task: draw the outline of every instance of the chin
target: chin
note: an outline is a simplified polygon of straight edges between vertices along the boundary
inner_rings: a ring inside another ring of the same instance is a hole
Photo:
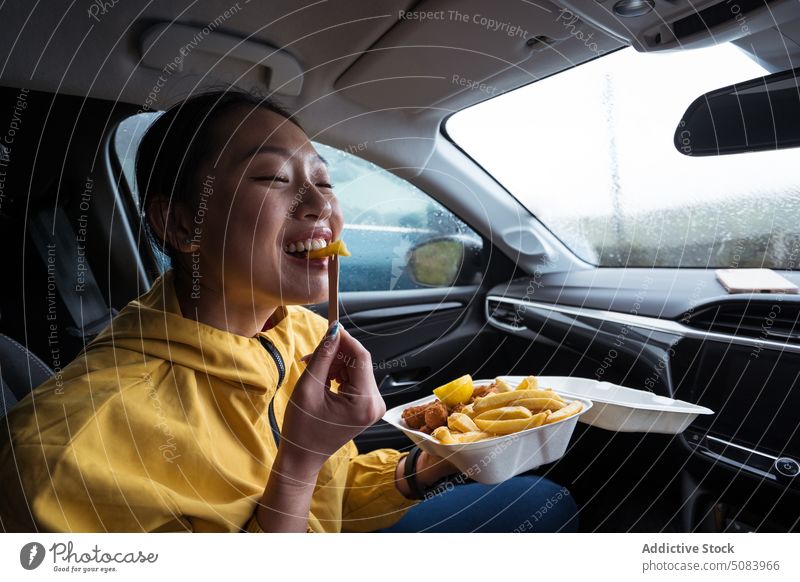
[[[300,305],[322,303],[328,300],[327,288],[323,290],[309,293],[309,289],[301,290],[285,290],[281,295],[281,303],[288,305]]]

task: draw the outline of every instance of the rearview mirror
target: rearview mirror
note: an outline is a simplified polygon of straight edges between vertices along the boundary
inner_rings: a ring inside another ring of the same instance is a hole
[[[475,282],[479,277],[480,252],[482,247],[482,242],[469,237],[454,235],[429,240],[413,248],[409,252],[407,264],[409,274],[414,282],[420,285],[434,287],[445,287],[457,284],[467,284]]]
[[[726,87],[705,94],[694,101],[686,111],[676,130],[674,138],[675,147],[682,153],[689,156],[705,156],[780,149],[800,146],[800,89],[798,76],[800,67]]]

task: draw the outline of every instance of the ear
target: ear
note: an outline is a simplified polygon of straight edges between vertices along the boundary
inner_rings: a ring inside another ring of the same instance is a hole
[[[150,224],[156,238],[159,242],[181,253],[188,253],[196,251],[199,247],[194,237],[192,214],[185,204],[173,202],[167,198],[157,197],[148,204],[147,215]]]

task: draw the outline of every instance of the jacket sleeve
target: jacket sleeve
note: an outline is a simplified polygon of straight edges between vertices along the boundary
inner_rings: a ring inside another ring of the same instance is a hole
[[[397,463],[408,454],[389,449],[381,449],[359,456],[351,441],[353,456],[349,462],[342,512],[342,532],[369,532],[388,527],[398,521],[410,507],[414,506],[419,501],[406,498],[397,490],[394,479]],[[263,533],[254,513],[242,530],[251,533]],[[306,532],[312,533],[316,530],[309,525]]]
[[[342,515],[342,531],[351,532],[367,532],[389,527],[398,521],[408,509],[417,504],[418,500],[408,499],[398,491],[395,481],[395,473],[398,462],[408,454],[389,449],[378,449],[367,454],[357,455],[350,459]]]

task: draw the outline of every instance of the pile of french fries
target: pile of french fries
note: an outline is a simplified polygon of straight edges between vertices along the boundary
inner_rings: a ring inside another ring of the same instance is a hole
[[[457,412],[449,414],[446,425],[437,428],[430,434],[444,444],[464,444],[516,433],[520,431],[558,422],[581,412],[583,405],[578,401],[568,402],[551,389],[539,387],[536,377],[529,376],[515,389],[499,379],[494,382],[497,392],[475,399]]]

